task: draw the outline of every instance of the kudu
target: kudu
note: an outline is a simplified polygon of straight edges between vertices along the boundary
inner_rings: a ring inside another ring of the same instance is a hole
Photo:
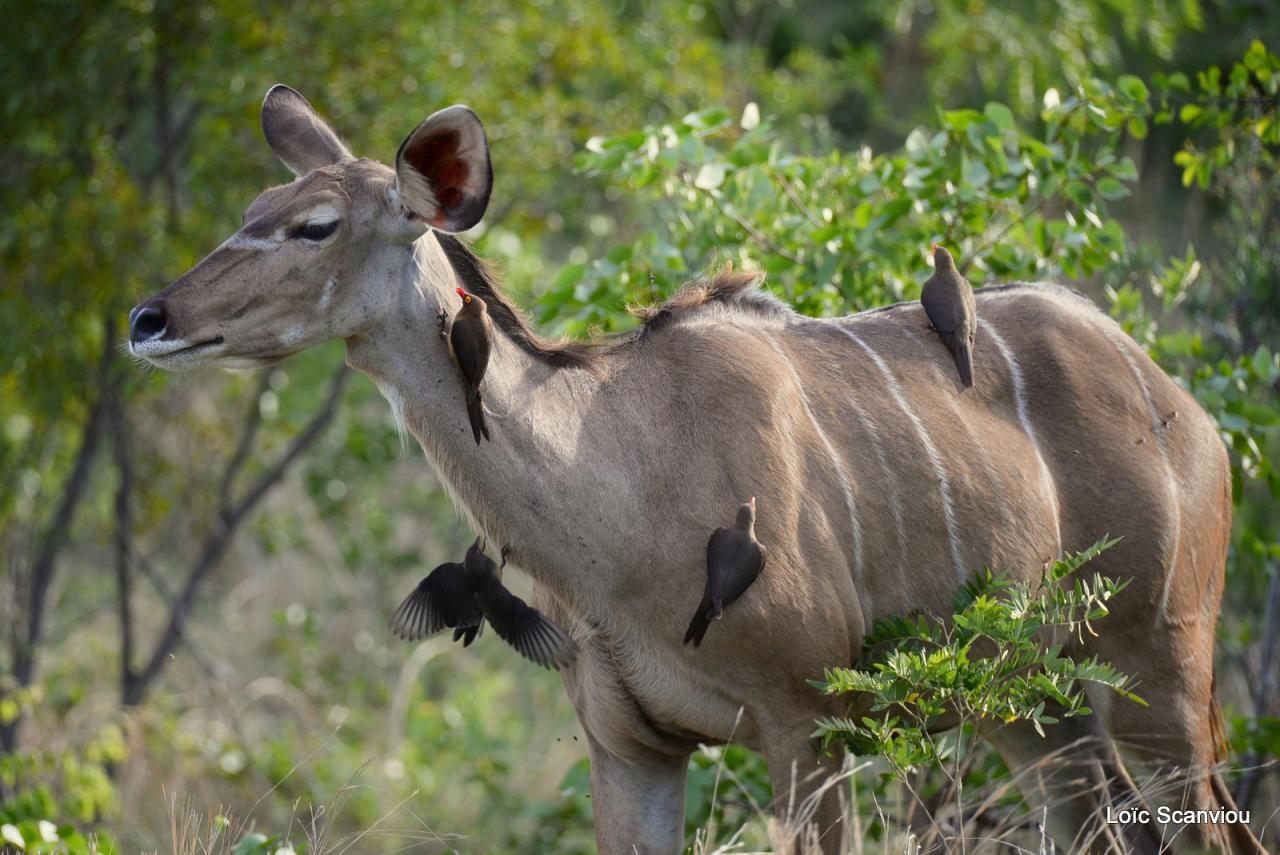
[[[474,113],[457,105],[426,118],[399,147],[394,169],[353,155],[299,93],[279,85],[266,94],[261,119],[267,142],[297,179],[264,192],[247,210],[243,227],[180,279],[133,309],[131,352],[162,369],[269,365],[322,341],[344,339],[349,363],[375,381],[473,525],[534,579],[537,604],[572,632],[582,650],[563,678],[588,740],[597,838],[602,852],[672,853],[681,850],[686,762],[697,744],[736,740],[764,752],[780,802],[840,762],[817,754],[809,738],[817,716],[852,712],[806,682],[857,657],[864,633],[878,617],[917,611],[947,614],[956,587],[985,565],[1037,580],[1046,561],[1110,534],[1124,539],[1095,562],[1097,571],[1132,580],[1096,637],[1087,636],[1071,652],[1100,656],[1136,678],[1149,707],[1098,694],[1093,718],[1065,720],[1041,737],[1018,725],[987,734],[1035,802],[1049,804],[1050,833],[1065,847],[1112,801],[1137,797],[1115,749],[1122,746],[1148,770],[1184,770],[1178,804],[1206,810],[1231,805],[1214,767],[1212,644],[1231,525],[1228,459],[1210,417],[1112,322],[1084,299],[1056,286],[1015,285],[978,292],[980,384],[965,390],[918,304],[903,304],[834,320],[802,317],[760,290],[755,276],[723,275],[687,287],[635,332],[594,347],[551,343],[536,336],[455,233],[479,222],[493,183],[485,134]],[[703,588],[706,537],[751,495],[758,496],[758,536],[769,548],[769,568],[696,649],[680,641]],[[458,285],[486,299],[498,330],[484,392],[492,440],[477,448],[467,423],[461,383],[440,333],[439,313],[459,310]],[[1262,851],[1246,827],[1200,823],[1181,835],[1239,851]],[[812,816],[828,852],[840,847],[840,799],[827,794]],[[1108,829],[1137,851],[1156,851],[1161,831],[1150,824]],[[1036,761],[1067,746],[1095,782]]]

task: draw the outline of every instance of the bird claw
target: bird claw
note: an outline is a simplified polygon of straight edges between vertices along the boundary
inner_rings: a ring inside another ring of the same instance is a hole
[[[500,568],[505,568],[508,556],[512,548],[510,545],[504,545],[500,551],[500,555],[501,561]]]

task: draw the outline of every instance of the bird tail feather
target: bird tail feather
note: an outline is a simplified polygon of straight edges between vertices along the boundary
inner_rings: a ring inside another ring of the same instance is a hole
[[[699,647],[710,624],[712,613],[711,608],[700,607],[691,621],[684,637],[683,643],[687,645],[692,641],[695,647]]]
[[[972,353],[967,342],[956,340],[954,348],[955,359],[964,387],[971,387],[973,383]]]
[[[479,388],[477,387],[467,392],[466,405],[469,419],[476,444],[480,444],[482,435],[486,441],[490,438],[484,418],[483,406]]]

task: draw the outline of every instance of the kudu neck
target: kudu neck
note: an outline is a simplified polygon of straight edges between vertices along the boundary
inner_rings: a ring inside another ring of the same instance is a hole
[[[397,418],[418,441],[457,505],[492,545],[514,547],[513,560],[539,578],[538,570],[520,559],[537,535],[527,530],[530,507],[544,506],[556,495],[582,488],[577,481],[583,473],[572,464],[586,402],[594,393],[598,381],[588,371],[553,367],[524,350],[495,324],[490,361],[481,388],[492,440],[476,445],[467,419],[462,379],[442,334],[438,312],[443,305],[453,318],[460,307],[454,289],[461,283],[431,234],[419,240],[393,275],[398,281],[388,306],[359,334],[348,339],[348,364],[370,377],[390,403]],[[555,587],[556,580],[538,579]]]

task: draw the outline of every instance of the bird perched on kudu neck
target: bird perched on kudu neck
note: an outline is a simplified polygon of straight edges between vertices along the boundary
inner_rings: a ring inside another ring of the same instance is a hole
[[[973,354],[977,325],[976,303],[971,286],[958,271],[950,254],[944,247],[933,244],[935,271],[923,286],[921,302],[931,325],[952,352],[964,387],[973,386]]]
[[[505,552],[502,566],[498,566],[485,554],[479,537],[465,554],[464,563],[466,582],[483,614],[500,638],[533,663],[557,670],[572,662],[576,654],[576,644],[564,630],[541,613],[507,590],[501,581],[501,570],[505,563]]]
[[[684,645],[692,641],[696,647],[700,645],[712,619],[721,618],[724,609],[746,591],[764,569],[766,557],[766,548],[756,540],[754,527],[756,513],[754,496],[739,507],[735,524],[732,528],[718,528],[712,533],[707,546],[707,582],[702,599],[684,637]]]
[[[491,349],[492,325],[485,302],[479,297],[457,287],[455,292],[462,298],[463,304],[453,320],[448,339],[450,353],[459,368],[463,378],[466,408],[476,444],[480,445],[481,435],[488,441],[489,435],[485,421],[480,386],[487,368]]]

